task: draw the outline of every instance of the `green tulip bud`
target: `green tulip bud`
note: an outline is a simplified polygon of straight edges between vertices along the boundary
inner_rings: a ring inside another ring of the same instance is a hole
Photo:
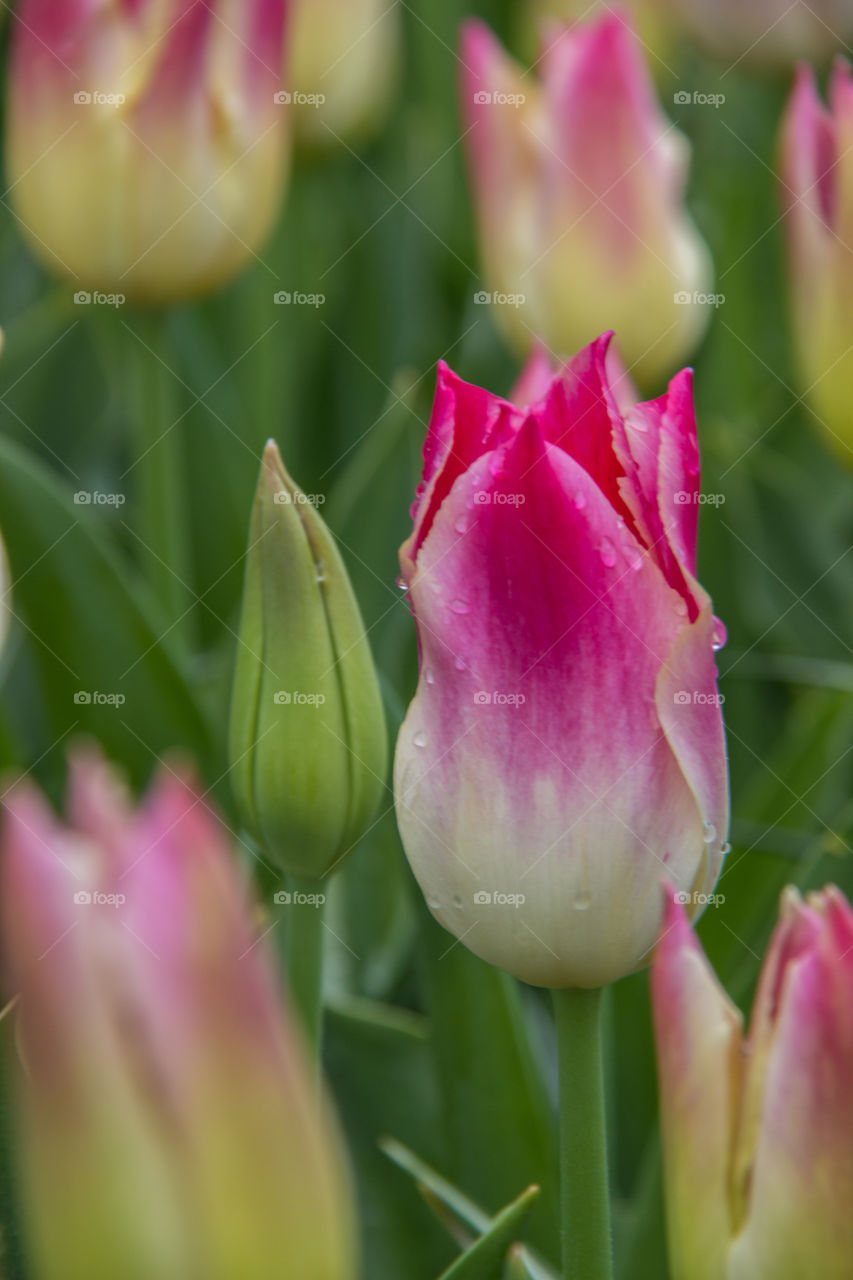
[[[251,521],[238,652],[232,699],[230,741],[233,787],[247,828],[288,874],[305,880],[328,874],[363,835],[376,809],[386,781],[387,739],[380,690],[363,622],[343,561],[315,503],[289,478],[274,440],[266,447]]]

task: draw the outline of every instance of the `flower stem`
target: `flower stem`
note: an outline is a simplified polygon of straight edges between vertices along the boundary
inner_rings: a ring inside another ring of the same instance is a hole
[[[186,636],[187,626],[189,560],[184,461],[182,451],[181,415],[177,407],[177,381],[171,369],[165,335],[165,317],[157,313],[137,313],[133,316],[131,325],[125,325],[125,338],[132,365],[131,391],[136,434],[135,460],[131,471],[137,492],[138,535],[143,546],[140,556],[149,581],[180,635]]]
[[[567,990],[554,992],[554,1000],[559,1062],[561,1207],[564,1280],[611,1280],[612,1270],[609,1197],[601,1045],[601,990]]]
[[[291,894],[291,901],[287,909],[285,952],[288,983],[292,999],[301,1019],[309,1051],[319,1060],[322,1045],[324,929],[323,920],[323,905],[312,902],[299,903],[298,896],[318,896],[318,885],[316,881],[306,882],[293,877],[287,877],[287,887]]]

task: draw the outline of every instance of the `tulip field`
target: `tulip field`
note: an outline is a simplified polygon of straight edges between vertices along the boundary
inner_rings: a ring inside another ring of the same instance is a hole
[[[0,7],[3,118],[0,289],[0,1280],[851,1280],[853,1264],[853,0],[114,0],[20,0]]]

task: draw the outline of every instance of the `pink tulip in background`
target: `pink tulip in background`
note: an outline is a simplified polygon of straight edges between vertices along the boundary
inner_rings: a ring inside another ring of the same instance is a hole
[[[839,59],[831,77],[828,109],[822,105],[811,68],[801,66],[786,114],[782,136],[781,185],[789,259],[789,283],[793,336],[803,391],[825,433],[828,442],[847,465],[853,465],[853,420],[850,413],[850,391],[853,381],[853,202],[850,195],[853,170],[853,79],[848,63]]]
[[[853,910],[838,889],[829,888],[804,900],[789,888],[762,970],[748,1037],[743,1037],[741,1016],[718,982],[679,904],[670,902],[652,971],[665,1163],[669,1249],[673,1280],[849,1280],[853,1247],[853,1090]]]
[[[356,1274],[351,1205],[339,1145],[285,1012],[266,945],[220,825],[187,777],[164,767],[141,809],[134,812],[115,777],[99,758],[79,753],[73,761],[68,827],[59,823],[36,788],[22,781],[7,795],[2,860],[2,929],[8,994],[17,996],[21,1065],[13,1080],[19,1093],[22,1200],[28,1240],[38,1280],[115,1280],[120,1276],[266,1280],[275,1275],[348,1280]]]
[[[614,328],[629,370],[646,385],[660,380],[696,345],[708,321],[712,270],[709,254],[683,203],[689,144],[662,111],[640,43],[625,20],[611,12],[590,23],[567,27],[551,37],[534,74],[523,74],[484,23],[468,22],[461,42],[463,118],[466,125],[483,276],[489,291],[498,295],[494,314],[514,343],[525,353],[540,338],[557,357],[567,357],[606,329]]]
[[[14,18],[7,125],[9,182],[14,209],[32,249],[52,271],[77,281],[82,288],[107,290],[150,302],[182,298],[212,287],[245,266],[270,230],[281,202],[287,165],[287,109],[274,99],[281,86],[287,0],[180,0],[110,3],[100,0],[22,0]]]
[[[690,371],[681,372],[660,399],[621,411],[608,380],[606,336],[575,356],[535,402],[523,409],[463,381],[442,364],[411,535],[400,554],[420,641],[420,680],[398,740],[395,773],[398,821],[407,855],[436,919],[481,957],[536,985],[560,987],[604,985],[643,965],[658,934],[664,878],[692,896],[694,915],[719,875],[728,825],[727,765],[714,651],[724,639],[707,595],[696,580],[699,462]],[[526,378],[530,391],[543,388],[541,365]]]

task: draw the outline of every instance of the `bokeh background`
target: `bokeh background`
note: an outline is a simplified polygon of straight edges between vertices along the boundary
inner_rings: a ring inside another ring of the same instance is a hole
[[[238,281],[203,302],[174,308],[160,321],[130,308],[80,307],[71,286],[47,277],[25,247],[4,185],[0,214],[0,318],[7,340],[0,370],[0,518],[15,579],[13,632],[0,669],[0,765],[32,772],[57,800],[62,792],[67,745],[78,734],[93,735],[141,787],[164,752],[191,754],[251,862],[253,851],[239,830],[227,779],[226,723],[249,511],[264,442],[273,435],[302,489],[325,496],[322,513],[338,538],[369,628],[393,735],[417,682],[414,630],[397,578],[396,549],[406,535],[439,356],[466,378],[507,394],[520,368],[475,294],[481,286],[459,111],[458,27],[465,14],[478,14],[523,58],[531,50],[519,3],[401,2],[403,41],[393,103],[373,138],[299,152],[276,234]],[[730,635],[719,656],[733,783],[732,852],[699,934],[729,992],[746,1008],[784,883],[815,886],[831,879],[853,893],[850,846],[853,823],[853,479],[827,451],[799,396],[790,348],[777,161],[779,124],[792,75],[712,60],[685,44],[655,68],[665,107],[693,143],[689,206],[713,253],[720,304],[694,360],[705,491],[722,499],[701,509],[700,574]],[[535,1181],[544,1187],[530,1220],[530,1239],[546,1257],[557,1257],[555,1059],[547,1001],[483,964],[430,921],[410,876],[396,835],[389,789],[381,817],[331,887],[325,1062],[356,1167],[369,1280],[432,1280],[457,1253],[457,1242],[417,1189],[409,1156],[378,1144],[391,1137],[491,1213]],[[607,1063],[620,1280],[657,1280],[666,1275],[647,980],[644,973],[619,983],[607,997]],[[131,426],[139,399],[171,414],[185,467],[188,556],[173,584],[182,622],[153,598],[148,547],[136,532],[137,450]],[[23,1276],[6,1140],[2,1143],[1,1201],[8,1278]],[[74,492],[95,490],[127,497],[122,506],[77,505]],[[76,704],[79,689],[122,693],[121,707]],[[320,306],[275,304],[277,291],[324,295]],[[722,105],[675,104],[677,91],[726,95]],[[265,902],[276,888],[258,872]]]

